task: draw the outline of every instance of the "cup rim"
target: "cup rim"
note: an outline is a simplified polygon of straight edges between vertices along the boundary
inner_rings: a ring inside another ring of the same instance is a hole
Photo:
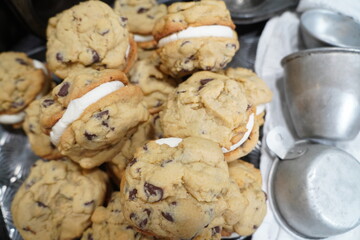
[[[334,47],[321,47],[319,48],[315,48],[297,51],[286,56],[281,60],[281,64],[283,67],[289,62],[295,59],[303,57],[310,56],[315,54],[319,54],[338,53],[352,54],[356,54],[360,55],[360,49],[356,48],[352,48]]]

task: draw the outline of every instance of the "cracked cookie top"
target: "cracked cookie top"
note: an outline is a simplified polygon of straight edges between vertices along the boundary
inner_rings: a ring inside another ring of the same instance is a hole
[[[102,205],[105,197],[108,179],[105,173],[98,169],[84,171],[76,164],[66,159],[48,161],[40,160],[36,161],[31,170],[29,175],[16,194],[12,203],[11,211],[15,225],[20,232],[23,238],[28,240],[69,239],[74,239],[81,236],[83,232],[90,224],[90,218],[96,207]]]
[[[48,78],[41,69],[35,67],[33,60],[28,57],[25,53],[15,52],[4,52],[0,54],[0,87],[1,91],[0,98],[0,114],[14,114],[19,112],[26,108],[30,102],[34,100],[42,91],[44,87],[48,85]]]
[[[149,142],[137,150],[132,161],[128,165],[121,183],[121,202],[125,219],[140,231],[160,237],[179,239],[192,239],[202,232],[216,217],[222,215],[226,206],[226,197],[230,180],[227,166],[220,147],[215,143],[205,139],[192,137],[192,138],[179,139],[172,145],[174,139],[162,139]]]
[[[106,68],[123,70],[127,69],[128,65],[136,54],[136,46],[128,32],[126,25],[126,21],[118,16],[111,7],[100,1],[86,1],[62,12],[49,20],[47,31],[47,49],[46,58],[50,69],[61,78],[65,78],[71,70],[88,67],[98,69],[102,69]]]

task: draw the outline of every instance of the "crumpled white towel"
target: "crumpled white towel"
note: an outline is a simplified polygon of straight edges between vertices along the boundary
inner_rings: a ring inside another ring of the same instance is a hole
[[[266,105],[267,114],[264,129],[264,137],[273,128],[277,126],[284,126],[294,138],[292,127],[287,115],[285,102],[282,93],[283,69],[280,63],[281,59],[287,55],[302,49],[302,44],[299,35],[299,23],[298,14],[289,12],[285,12],[280,16],[275,17],[268,21],[260,38],[256,57],[255,68],[256,73],[266,82],[273,92],[274,96],[272,102]],[[252,240],[296,240],[297,238],[289,234],[283,229],[279,225],[276,221],[271,209],[268,205],[268,212],[262,224],[253,236]],[[272,154],[267,149],[263,138],[263,143],[260,169],[263,177],[263,188],[267,193],[268,176],[273,160]],[[350,153],[360,161],[360,134],[353,141],[333,143],[338,147]],[[360,240],[360,226],[344,234],[329,238],[327,240]],[[300,4],[299,9],[303,1],[303,6],[306,6],[305,2],[328,2],[317,0],[303,0]],[[342,4],[350,1],[337,1]],[[320,6],[315,4],[313,6]],[[360,16],[360,9],[358,13]],[[360,0],[357,0],[360,4]]]

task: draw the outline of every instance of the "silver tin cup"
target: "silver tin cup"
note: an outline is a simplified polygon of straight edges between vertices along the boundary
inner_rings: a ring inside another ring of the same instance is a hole
[[[337,148],[320,144],[304,143],[297,143],[294,148],[289,151],[284,160],[276,160],[272,167],[269,177],[269,201],[276,218],[282,227],[290,233],[295,236],[307,239],[320,239],[344,233],[356,227],[360,222],[360,163],[349,154]]]
[[[285,90],[285,97],[292,121],[298,136],[301,138],[321,138],[335,140],[349,140],[354,138],[358,133],[360,129],[360,50],[340,48],[319,48],[296,52],[285,57],[281,62],[284,68]]]
[[[313,9],[306,11],[301,15],[300,22],[300,30],[302,38],[306,47],[309,48],[313,48],[330,46],[345,47],[353,47],[360,48],[360,24],[350,17],[339,14],[339,13],[324,9]]]

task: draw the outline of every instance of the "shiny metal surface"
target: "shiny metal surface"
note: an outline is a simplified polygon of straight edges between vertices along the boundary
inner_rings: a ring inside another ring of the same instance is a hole
[[[297,133],[300,138],[322,138],[334,140],[349,140],[354,138],[358,133],[360,129],[360,50],[340,48],[317,48],[298,52],[285,57],[281,62],[284,68],[285,84],[285,97],[294,127]]]
[[[300,158],[289,160],[276,160],[272,167],[269,178],[269,186],[268,191],[270,204],[274,211],[277,220],[283,228],[291,234],[304,239],[315,239],[324,238],[346,232],[360,224],[360,164],[350,155],[334,147],[324,145],[308,143],[301,143],[296,145],[297,149],[306,149],[306,152]]]
[[[305,12],[301,15],[300,22],[300,26],[302,37],[307,48],[311,48],[324,47],[328,46],[347,47],[351,47],[360,48],[360,23],[356,22],[351,18],[329,10],[321,9],[313,9]]]

